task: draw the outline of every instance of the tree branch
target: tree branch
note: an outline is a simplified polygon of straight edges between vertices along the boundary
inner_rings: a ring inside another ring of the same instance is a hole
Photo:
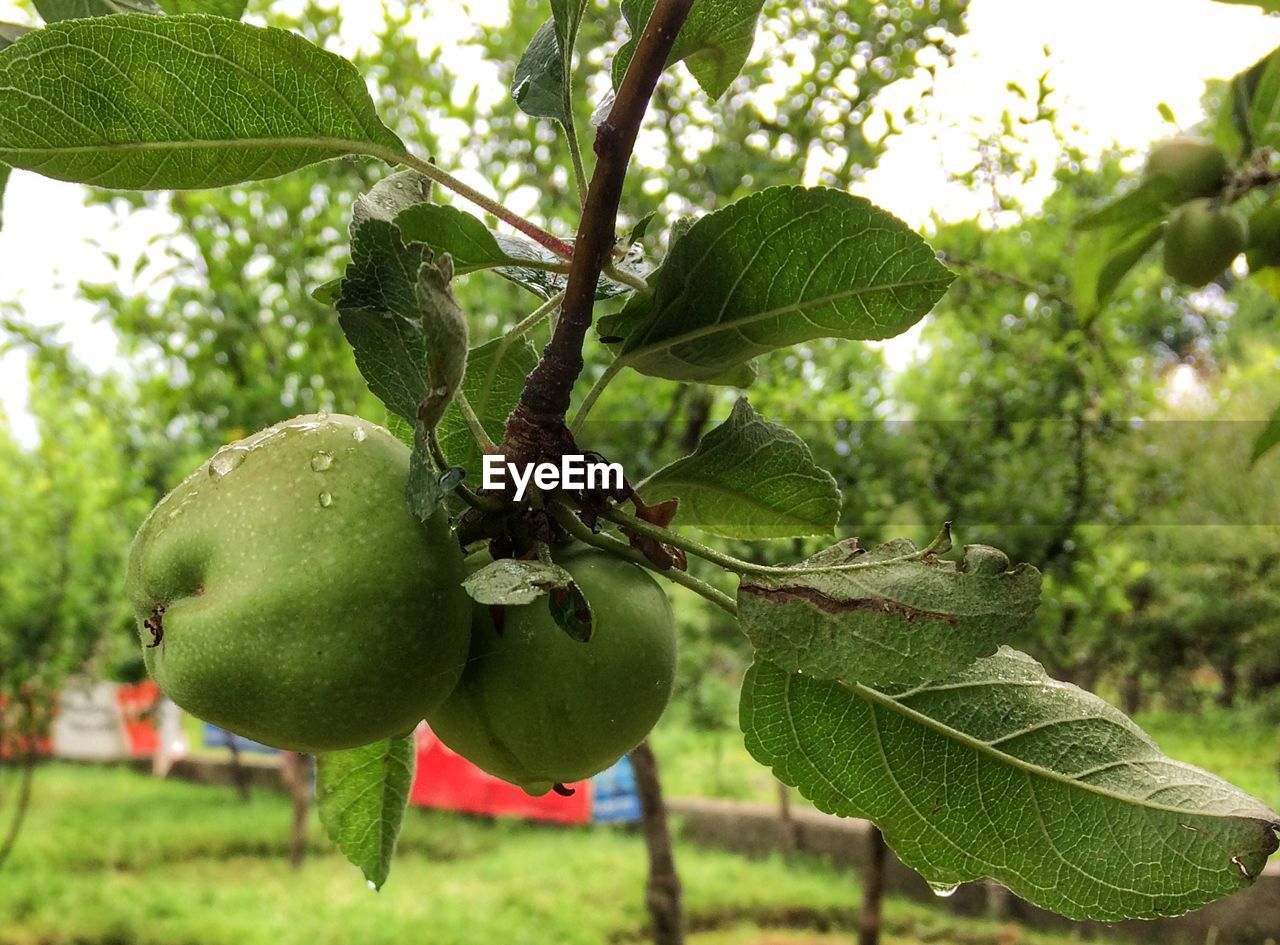
[[[564,452],[573,442],[564,420],[570,402],[572,389],[584,366],[582,348],[592,320],[597,283],[615,245],[617,214],[627,169],[642,120],[677,36],[695,0],[658,0],[638,43],[607,119],[597,129],[594,149],[597,157],[574,247],[562,313],[552,337],[539,362],[526,381],[518,404],[507,421],[503,451],[512,462],[533,462],[549,453]]]

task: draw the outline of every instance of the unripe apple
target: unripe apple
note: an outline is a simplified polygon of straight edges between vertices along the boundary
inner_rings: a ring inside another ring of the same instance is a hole
[[[1210,142],[1198,138],[1178,137],[1159,142],[1153,146],[1148,159],[1145,173],[1147,177],[1168,176],[1176,182],[1178,196],[1184,199],[1216,196],[1222,189],[1228,169],[1228,162],[1222,151]]]
[[[1170,220],[1164,239],[1163,259],[1165,272],[1175,280],[1194,287],[1204,286],[1221,274],[1243,250],[1246,244],[1247,224],[1241,215],[1230,207],[1215,207],[1209,199],[1198,199],[1185,204],[1176,211]]]
[[[163,499],[142,525],[131,547],[126,590],[137,616],[148,670],[172,701],[198,717],[268,745],[299,751],[323,751],[354,747],[408,731],[445,699],[461,675],[469,640],[470,603],[460,585],[463,559],[442,511],[424,526],[406,508],[409,450],[385,429],[349,415],[311,415],[284,422],[222,449]]]
[[[546,597],[527,605],[503,608],[500,626],[495,625],[488,607],[475,606],[469,664],[453,694],[426,720],[444,744],[479,767],[538,796],[558,783],[583,779],[604,770],[642,741],[663,713],[670,696],[676,668],[674,618],[665,593],[642,568],[607,553],[580,546],[554,556],[574,578],[593,610],[593,632],[588,643],[573,639],[553,621]]]
[[[1249,218],[1248,229],[1248,245],[1246,256],[1251,272],[1264,268],[1280,266],[1280,200],[1271,200],[1257,209]]]

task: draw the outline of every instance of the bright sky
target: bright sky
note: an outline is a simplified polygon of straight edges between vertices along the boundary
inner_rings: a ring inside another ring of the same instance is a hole
[[[1187,0],[971,0],[968,32],[959,40],[954,65],[942,72],[925,118],[893,142],[881,166],[866,180],[861,192],[914,225],[923,225],[931,211],[951,220],[973,216],[989,207],[989,195],[964,189],[949,180],[949,174],[971,163],[973,134],[999,127],[1002,111],[1019,103],[1006,86],[1012,81],[1033,92],[1037,77],[1049,67],[1063,126],[1078,124],[1085,130],[1078,143],[1095,154],[1114,142],[1136,150],[1171,132],[1156,108],[1166,102],[1182,125],[1192,125],[1201,117],[1199,101],[1206,78],[1231,76],[1280,44],[1280,18],[1268,18],[1253,7]],[[122,255],[126,272],[149,238],[174,231],[173,222],[162,213],[149,212],[118,220],[106,207],[86,207],[82,188],[15,171],[4,198],[4,226],[0,233],[0,306],[17,301],[30,323],[63,325],[62,335],[88,365],[101,371],[118,360],[111,328],[92,320],[92,307],[76,298],[79,280],[106,280],[112,275],[98,246]],[[421,42],[457,52],[456,41],[470,30],[462,8],[486,23],[503,18],[504,0],[474,0],[469,4],[439,5],[420,32]],[[0,358],[0,403],[21,439],[31,441],[35,432],[26,413],[25,356],[11,351]],[[1032,144],[1044,173],[1020,196],[1032,208],[1047,194],[1057,145],[1047,137]],[[373,1],[345,5],[344,40],[363,46],[371,36]],[[905,82],[883,98],[887,110],[897,114],[919,101],[919,88]],[[482,78],[493,75],[470,49],[459,74]],[[888,348],[892,362],[908,359],[914,343],[910,335]],[[0,0],[0,21],[24,21],[12,0]],[[804,176],[812,180],[819,168],[808,166]]]

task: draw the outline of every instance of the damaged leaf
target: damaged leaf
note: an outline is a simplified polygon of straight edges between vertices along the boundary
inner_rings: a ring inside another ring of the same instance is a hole
[[[946,561],[918,551],[912,541],[899,539],[865,552],[853,538],[825,550],[796,566],[794,575],[748,574],[741,580],[737,597],[740,624],[760,656],[788,670],[819,678],[874,685],[919,682],[945,675],[989,654],[1031,619],[1039,602],[1041,574],[1025,563],[1010,571],[1008,559],[995,548],[968,545],[960,562]]]

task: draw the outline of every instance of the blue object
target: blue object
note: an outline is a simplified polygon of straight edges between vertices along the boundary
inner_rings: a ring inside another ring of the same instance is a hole
[[[221,747],[230,749],[233,741],[236,749],[241,752],[248,752],[264,754],[278,754],[278,749],[267,746],[230,732],[210,723],[204,723],[203,734],[203,742],[206,747],[215,748]]]
[[[633,767],[629,757],[624,756],[611,767],[592,778],[592,821],[596,823],[634,823],[641,819],[641,810]]]

